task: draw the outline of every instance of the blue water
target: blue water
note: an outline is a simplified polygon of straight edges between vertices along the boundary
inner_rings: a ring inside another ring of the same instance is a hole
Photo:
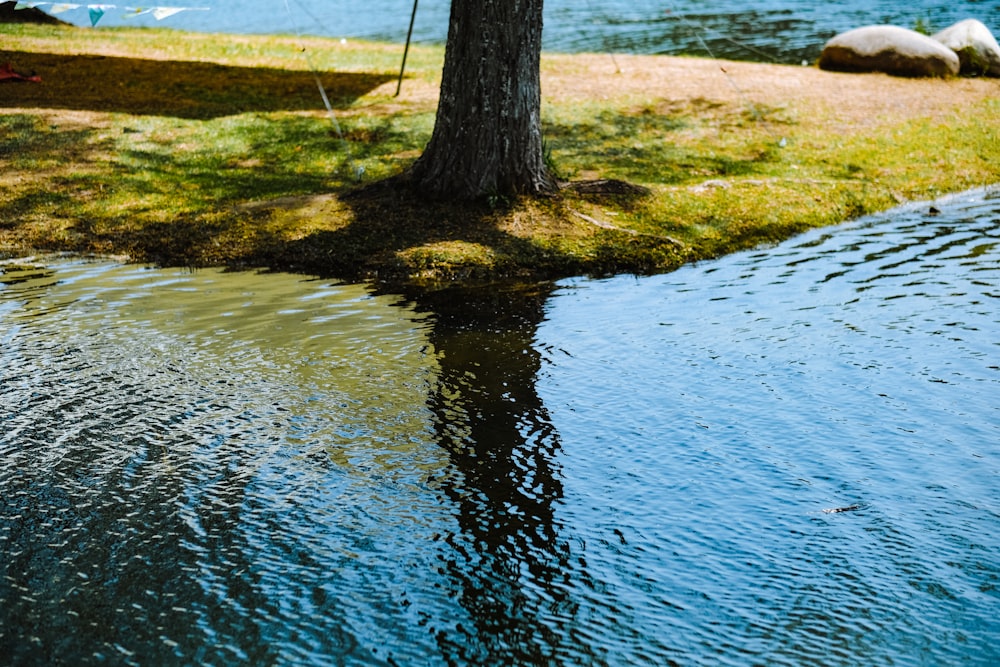
[[[688,54],[765,61],[797,63],[818,56],[824,42],[838,32],[873,23],[890,23],[913,28],[919,22],[935,31],[969,17],[983,21],[995,34],[1000,30],[1000,3],[995,0],[968,0],[949,2],[920,0],[904,3],[887,0],[852,0],[834,3],[769,0],[698,2],[691,0],[546,0],[544,48],[553,51],[607,51],[652,54]],[[310,34],[337,37],[354,37],[401,42],[405,40],[413,6],[411,0],[374,0],[361,7],[347,0],[190,0],[186,2],[163,2],[168,6],[203,8],[209,11],[188,11],[157,21],[149,14],[128,19],[123,10],[109,10],[97,25],[147,25],[212,32]],[[450,2],[446,0],[424,0],[418,4],[413,36],[416,42],[439,43],[446,38]],[[82,8],[60,14],[60,18],[82,25],[90,25],[87,10]]]
[[[735,664],[993,664],[1000,660],[1000,538],[1000,200],[994,199],[937,218],[924,207],[808,235],[777,247],[647,280],[566,281],[539,328],[539,340],[548,342],[550,362],[537,387],[561,440],[566,519],[591,568],[612,574],[617,605],[613,664],[628,664],[645,648],[654,665],[671,656],[680,664],[725,661]]]
[[[4,664],[251,665],[995,665],[1000,652],[1000,192],[985,190],[905,208],[661,276],[578,279],[520,287],[392,294],[293,275],[164,269],[48,256],[0,264],[0,651]]]

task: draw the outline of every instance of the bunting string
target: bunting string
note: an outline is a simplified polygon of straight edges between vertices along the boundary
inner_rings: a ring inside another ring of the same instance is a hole
[[[146,15],[150,15],[158,21],[163,20],[184,11],[210,11],[209,7],[171,6],[122,6],[111,4],[86,4],[25,0],[18,0],[15,5],[14,10],[37,8],[47,6],[50,14],[54,15],[77,9],[87,9],[92,27],[96,25],[110,11],[121,10],[125,19]]]

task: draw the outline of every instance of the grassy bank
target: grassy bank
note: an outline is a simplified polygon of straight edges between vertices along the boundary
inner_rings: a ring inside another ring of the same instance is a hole
[[[201,35],[166,31],[1,25],[0,61],[42,76],[42,83],[0,83],[0,256],[49,250],[112,254],[171,265],[279,268],[350,279],[483,279],[670,270],[683,263],[783,239],[800,231],[940,194],[1000,181],[1000,102],[996,80],[919,81],[828,73],[809,68],[671,58],[548,54],[543,59],[544,127],[552,164],[570,185],[560,197],[541,201],[486,201],[473,205],[428,204],[397,188],[371,185],[402,172],[418,156],[432,129],[443,50],[424,46],[411,50],[401,96],[395,96],[401,46],[265,36]],[[324,107],[312,71],[317,70],[334,108],[332,118]]]

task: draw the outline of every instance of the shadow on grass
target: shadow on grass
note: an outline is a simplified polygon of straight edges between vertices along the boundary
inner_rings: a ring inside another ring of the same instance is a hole
[[[416,154],[422,136],[410,130],[410,120],[345,118],[342,139],[323,120],[310,116],[275,117],[251,114],[178,124],[128,119],[122,130],[65,130],[29,114],[0,117],[0,154],[30,178],[7,198],[0,197],[0,214],[14,222],[8,236],[29,232],[31,219],[53,219],[51,243],[39,237],[40,248],[118,254],[165,265],[255,267],[299,272],[352,281],[373,279],[390,284],[410,281],[526,279],[666,270],[682,263],[684,255],[663,238],[592,226],[574,210],[589,205],[625,210],[640,205],[634,194],[567,189],[561,197],[533,201],[452,203],[426,201],[400,176],[354,191],[351,173],[358,165],[368,167],[367,177],[380,178],[404,167],[407,161],[394,156]],[[562,137],[578,157],[589,152],[587,143]],[[289,218],[271,214],[288,204]],[[327,201],[313,211],[309,201]]]
[[[249,112],[315,110],[324,108],[314,75],[310,72],[270,68],[240,67],[203,62],[169,61],[90,55],[64,55],[0,50],[0,61],[12,61],[22,72],[33,72],[42,78],[41,83],[4,83],[0,107],[47,108],[110,112],[204,119]],[[395,76],[390,74],[323,72],[319,75],[333,106],[342,108]]]
[[[225,265],[234,268],[271,268],[353,281],[374,279],[385,284],[419,281],[533,279],[622,271],[649,272],[679,265],[678,250],[660,239],[591,226],[572,211],[588,204],[627,208],[636,205],[634,194],[569,188],[558,198],[518,201],[437,202],[425,200],[401,175],[354,191],[350,170],[361,163],[378,170],[405,169],[405,162],[391,156],[415,153],[415,135],[389,120],[347,119],[342,140],[313,116],[274,118],[252,114],[174,127],[130,121],[123,134],[95,129],[62,129],[29,114],[0,116],[0,153],[23,175],[16,190],[0,197],[0,242],[54,250],[128,255],[137,260],[173,266]]]
[[[415,150],[421,136],[395,128],[391,119],[348,118],[341,123],[342,135],[324,118],[313,116],[252,114],[173,125],[171,121],[145,122],[141,119],[128,119],[122,130],[54,125],[38,115],[0,113],[0,159],[6,160],[11,173],[21,173],[14,188],[0,198],[0,210],[10,220],[27,211],[19,202],[36,192],[83,193],[76,209],[59,212],[66,219],[82,213],[98,219],[107,217],[117,206],[133,217],[155,210],[163,214],[223,212],[229,206],[264,200],[337,190],[354,185],[358,165],[365,165],[376,177],[399,164],[391,155]]]
[[[349,222],[338,230],[317,232],[294,242],[281,242],[255,264],[353,281],[373,280],[392,289],[404,284],[443,285],[456,280],[470,285],[483,282],[555,279],[571,275],[605,275],[622,271],[642,273],[678,267],[684,260],[678,248],[662,239],[632,235],[619,230],[589,228],[571,215],[576,195],[528,198],[492,205],[488,201],[458,202],[429,201],[415,191],[404,175],[340,196]]]
[[[462,202],[428,201],[414,191],[404,175],[343,194],[339,199],[347,208],[350,222],[339,230],[316,232],[304,238],[277,247],[267,263],[276,267],[353,280],[372,279],[388,283],[403,281],[423,274],[436,278],[473,280],[499,277],[512,278],[527,274],[530,266],[532,277],[557,272],[556,266],[564,270],[570,259],[558,251],[505,231],[501,226],[517,205],[492,206],[486,201]],[[541,202],[542,207],[555,202]]]

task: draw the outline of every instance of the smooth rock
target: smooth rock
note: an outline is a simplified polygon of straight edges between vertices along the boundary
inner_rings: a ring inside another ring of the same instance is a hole
[[[835,36],[825,44],[819,60],[820,69],[841,71],[868,72],[877,71],[899,76],[921,77],[926,76],[954,76],[960,72],[960,62],[956,53],[936,40],[912,30],[888,25],[878,25],[858,28]]]
[[[977,19],[968,19],[959,22],[931,36],[956,53],[960,61],[962,74],[973,76],[989,76],[1000,77],[1000,45],[987,27]]]

